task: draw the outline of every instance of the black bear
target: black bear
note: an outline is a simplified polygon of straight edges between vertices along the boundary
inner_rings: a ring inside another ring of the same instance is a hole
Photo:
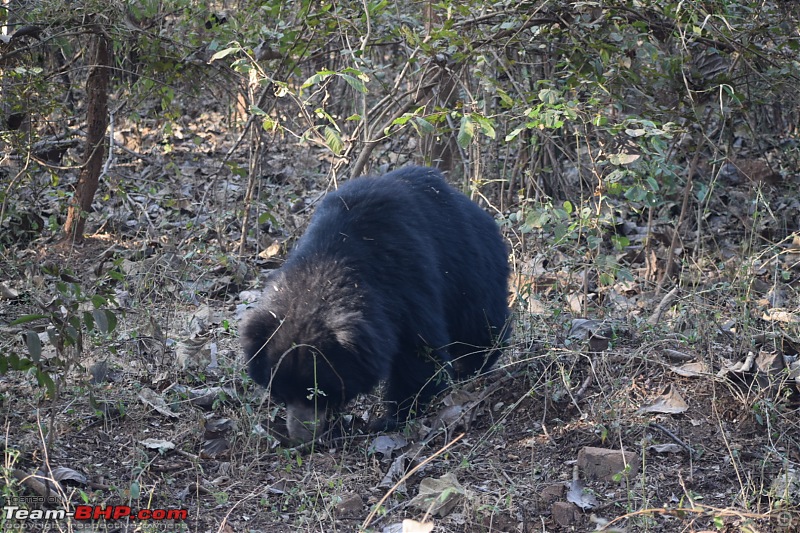
[[[342,408],[357,395],[373,390],[381,381],[386,383],[387,428],[406,420],[411,413],[446,386],[448,378],[465,377],[492,367],[508,334],[507,287],[509,272],[506,247],[498,227],[491,216],[446,183],[438,169],[408,166],[380,177],[364,177],[351,180],[323,198],[306,231],[281,268],[270,275],[260,303],[245,317],[240,333],[250,376],[287,406],[287,430],[294,441],[310,441],[322,432],[328,411]]]

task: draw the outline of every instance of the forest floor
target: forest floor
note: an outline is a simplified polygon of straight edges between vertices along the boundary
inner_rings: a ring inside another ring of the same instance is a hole
[[[514,339],[493,373],[454,388],[400,434],[353,434],[300,449],[286,448],[276,436],[283,413],[245,376],[236,327],[245,306],[256,298],[265,271],[280,265],[323,192],[333,185],[324,177],[327,164],[310,147],[278,146],[267,161],[259,193],[261,212],[258,259],[250,241],[246,256],[237,252],[246,180],[221,162],[234,137],[211,127],[226,118],[202,114],[176,127],[169,153],[144,126],[119,127],[113,170],[104,180],[88,223],[92,233],[83,245],[58,247],[54,231],[11,240],[0,254],[0,352],[24,358],[37,350],[21,333],[40,337],[39,365],[54,379],[55,394],[48,395],[32,370],[0,374],[4,454],[2,495],[9,505],[50,488],[56,510],[96,504],[187,511],[187,520],[90,522],[95,531],[291,532],[388,531],[423,531],[466,532],[623,531],[800,532],[800,398],[797,358],[800,334],[800,238],[777,237],[782,219],[799,220],[798,183],[756,184],[744,180],[719,187],[705,209],[704,229],[683,231],[674,279],[658,288],[674,222],[665,220],[649,228],[653,243],[643,246],[644,225],[633,211],[618,210],[618,225],[632,244],[616,254],[621,267],[609,282],[600,283],[580,242],[558,243],[547,232],[522,234],[509,221],[503,226],[514,254]],[[377,397],[360,399],[348,409],[348,422],[357,427],[373,416]],[[80,347],[60,346],[46,332],[85,328]],[[64,198],[49,190],[40,195],[41,219]],[[87,523],[55,519],[41,530],[77,531]],[[612,451],[598,466],[584,464],[593,447]],[[625,450],[625,462],[604,478],[590,477],[603,464],[617,465]],[[3,516],[2,531],[22,530],[31,525]],[[231,159],[246,167],[242,148]],[[92,295],[114,296],[106,306]]]

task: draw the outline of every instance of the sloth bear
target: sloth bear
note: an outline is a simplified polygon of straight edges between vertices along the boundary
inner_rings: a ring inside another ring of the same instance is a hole
[[[466,197],[447,184],[438,169],[408,166],[380,177],[364,177],[351,180],[323,198],[309,226],[281,268],[270,274],[260,303],[245,316],[240,332],[250,375],[255,382],[269,389],[273,398],[286,404],[288,436],[295,442],[313,440],[322,433],[328,413],[343,407],[358,394],[368,392],[384,381],[387,415],[382,427],[389,428],[403,422],[434,395],[445,388],[449,378],[464,378],[492,367],[508,334],[507,284],[509,269],[505,243],[493,218]]]

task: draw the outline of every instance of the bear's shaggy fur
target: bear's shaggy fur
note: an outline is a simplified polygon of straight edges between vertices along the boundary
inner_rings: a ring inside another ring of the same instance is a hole
[[[380,177],[356,178],[324,197],[306,231],[282,267],[269,278],[261,302],[245,318],[240,331],[251,377],[287,406],[289,436],[296,441],[309,441],[322,431],[328,410],[342,409],[356,395],[371,391],[381,382],[386,382],[387,427],[402,421],[447,385],[447,377],[465,377],[492,367],[508,334],[507,282],[509,275],[506,247],[494,219],[445,182],[439,170],[409,166]]]

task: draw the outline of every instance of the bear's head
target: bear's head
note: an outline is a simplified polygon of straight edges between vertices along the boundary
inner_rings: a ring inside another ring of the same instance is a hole
[[[382,350],[388,334],[375,328],[378,321],[367,319],[361,296],[355,293],[352,285],[332,290],[329,279],[322,284],[304,269],[284,271],[272,276],[259,305],[247,314],[240,329],[249,374],[255,382],[268,389],[272,397],[287,406],[287,427],[290,438],[296,442],[308,442],[322,434],[329,414],[342,408],[358,394],[368,392],[388,375],[390,362]]]

